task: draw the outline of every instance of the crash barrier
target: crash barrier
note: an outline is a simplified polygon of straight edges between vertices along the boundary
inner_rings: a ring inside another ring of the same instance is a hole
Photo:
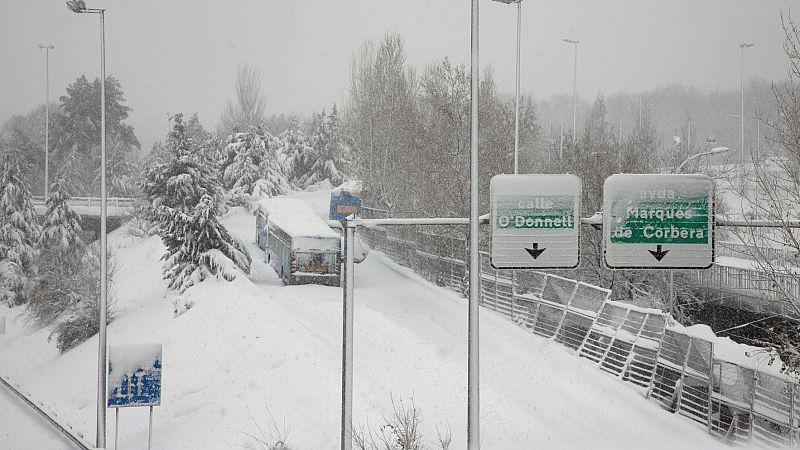
[[[734,445],[793,446],[799,444],[800,388],[796,380],[767,371],[754,369],[714,356],[714,339],[691,335],[681,329],[667,326],[668,316],[661,311],[639,307],[609,300],[610,290],[547,273],[532,271],[495,270],[490,264],[488,252],[480,252],[480,301],[482,306],[501,314],[533,333],[553,339],[575,350],[578,355],[591,361],[600,369],[628,382],[647,388],[647,397],[670,412],[679,414],[706,427],[710,433]],[[465,239],[414,230],[410,227],[359,227],[358,234],[374,249],[382,251],[397,263],[412,269],[430,281],[465,295],[467,286],[466,243]]]

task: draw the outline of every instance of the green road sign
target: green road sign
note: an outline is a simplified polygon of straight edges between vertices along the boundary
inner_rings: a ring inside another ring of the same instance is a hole
[[[605,261],[610,268],[708,268],[713,261],[713,182],[709,177],[702,175],[634,175],[620,174],[611,176],[606,180],[604,190],[604,227]]]
[[[492,178],[490,188],[492,219],[492,265],[496,268],[572,268],[577,266],[580,223],[579,212],[581,185],[580,179],[572,175],[499,175]]]

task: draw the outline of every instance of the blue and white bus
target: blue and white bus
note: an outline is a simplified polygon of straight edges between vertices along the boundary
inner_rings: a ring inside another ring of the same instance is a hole
[[[289,198],[271,198],[260,201],[256,212],[257,244],[265,251],[265,258],[285,284],[321,284],[339,287],[341,263],[341,236],[334,231],[301,200]]]

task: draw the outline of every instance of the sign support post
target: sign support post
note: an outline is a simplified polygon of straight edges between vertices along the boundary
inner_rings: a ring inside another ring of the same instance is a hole
[[[343,221],[345,239],[344,247],[345,255],[345,270],[342,277],[343,295],[343,335],[342,390],[341,442],[341,450],[352,450],[352,401],[353,379],[353,348],[354,266],[354,236],[356,225],[354,216],[350,216]]]

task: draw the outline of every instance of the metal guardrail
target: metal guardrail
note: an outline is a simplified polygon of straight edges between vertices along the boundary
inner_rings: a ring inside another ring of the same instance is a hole
[[[40,415],[50,424],[69,440],[83,450],[96,450],[96,447],[87,443],[79,436],[72,431],[71,427],[63,424],[56,418],[54,414],[47,412],[43,407],[39,405],[28,395],[21,391],[5,378],[0,375],[0,384],[18,397],[28,406]]]

